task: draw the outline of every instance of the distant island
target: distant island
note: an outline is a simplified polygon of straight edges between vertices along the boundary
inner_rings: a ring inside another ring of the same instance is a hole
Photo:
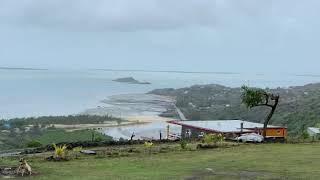
[[[145,82],[139,81],[135,79],[132,77],[127,77],[123,78],[119,78],[112,81],[123,83],[136,84],[152,84],[149,82]]]

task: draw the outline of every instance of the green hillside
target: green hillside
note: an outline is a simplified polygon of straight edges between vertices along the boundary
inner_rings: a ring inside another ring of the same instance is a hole
[[[185,114],[188,119],[196,120],[235,119],[242,119],[257,122],[263,122],[268,111],[269,110],[263,107],[259,107],[249,110],[241,103],[241,88],[232,88],[214,84],[210,85],[197,85],[190,87],[178,89],[160,89],[152,91],[149,93],[161,95],[172,96],[176,98],[176,104]],[[304,131],[306,127],[315,126],[320,122],[320,84],[307,84],[309,85],[295,87],[271,89],[266,89],[266,90],[280,95],[280,104],[271,122],[273,125],[282,125],[287,126],[291,135],[299,135]]]

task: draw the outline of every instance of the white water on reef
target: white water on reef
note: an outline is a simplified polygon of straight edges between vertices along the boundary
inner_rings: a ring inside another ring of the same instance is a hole
[[[188,73],[166,72],[145,72],[113,71],[89,70],[12,70],[0,69],[0,119],[5,119],[17,117],[24,117],[50,115],[61,115],[76,114],[82,112],[87,109],[94,108],[103,105],[100,101],[105,99],[109,96],[121,94],[144,93],[159,88],[179,88],[189,86],[196,84],[208,84],[212,83],[235,87],[245,84],[252,86],[265,87],[284,87],[298,85],[302,85],[315,82],[320,82],[320,76],[300,76],[284,74],[276,74],[270,75],[243,73],[239,74],[235,73]],[[148,85],[130,84],[114,82],[111,80],[123,77],[133,77],[137,80],[151,82],[152,84]]]

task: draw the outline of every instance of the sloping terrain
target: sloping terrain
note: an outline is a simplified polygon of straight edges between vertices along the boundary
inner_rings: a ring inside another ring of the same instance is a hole
[[[44,180],[59,179],[138,179],[152,179],[156,180],[171,179],[223,179],[227,180],[254,179],[301,179],[316,180],[320,178],[320,172],[319,170],[320,146],[317,142],[313,144],[282,144],[242,145],[229,148],[223,148],[191,151],[185,150],[179,150],[166,152],[142,153],[129,153],[124,154],[119,157],[107,156],[111,153],[119,153],[119,149],[103,149],[107,153],[101,153],[96,156],[81,156],[77,159],[64,162],[52,162],[44,159],[51,154],[41,155],[35,155],[26,158],[36,174],[31,179],[40,179]],[[12,158],[1,158],[0,161],[1,166],[12,167],[17,165],[19,158],[10,157]],[[154,147],[154,152],[158,148],[166,148],[167,144],[161,144],[160,147]],[[139,147],[130,147],[134,149]]]
[[[178,89],[159,89],[149,92],[152,94],[171,96],[176,98],[176,105],[181,109],[188,119],[197,120],[205,120],[242,119],[257,122],[263,122],[269,109],[264,107],[259,107],[249,110],[241,102],[241,88],[233,88],[212,84],[210,85],[197,85],[190,87]],[[308,126],[316,126],[320,121],[320,83],[316,84],[310,84],[303,86],[291,87],[287,88],[267,89],[266,90],[280,95],[280,104],[271,122],[272,124],[279,125],[283,125],[288,127],[290,134],[297,135],[303,132]]]

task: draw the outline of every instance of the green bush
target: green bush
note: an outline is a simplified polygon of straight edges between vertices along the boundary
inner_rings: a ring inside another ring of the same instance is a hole
[[[224,136],[223,138],[222,134],[207,134],[205,135],[204,135],[203,139],[203,143],[208,144],[215,144],[220,143],[224,141]]]
[[[35,140],[33,140],[27,143],[27,145],[28,148],[35,148],[43,146],[42,145],[39,141]]]
[[[301,137],[305,140],[310,138],[309,134],[305,131],[301,134]]]
[[[181,140],[180,143],[181,150],[182,149],[186,149],[188,144],[187,143],[185,140]]]
[[[77,159],[78,159],[81,153],[81,151],[84,149],[80,146],[73,148],[72,151],[73,156]]]
[[[101,137],[96,137],[95,140],[95,142],[102,142],[104,139]]]

